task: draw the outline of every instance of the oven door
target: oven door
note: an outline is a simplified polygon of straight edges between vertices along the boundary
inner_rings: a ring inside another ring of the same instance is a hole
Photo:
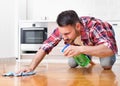
[[[27,28],[21,28],[21,44],[42,44],[47,38],[47,28],[37,27],[29,27]]]

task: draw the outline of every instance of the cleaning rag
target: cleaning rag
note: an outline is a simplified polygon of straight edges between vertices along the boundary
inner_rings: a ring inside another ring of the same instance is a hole
[[[2,75],[5,76],[17,76],[15,77],[22,76],[28,76],[36,74],[36,72],[32,71],[30,72],[24,72],[18,73],[12,72],[8,72]]]

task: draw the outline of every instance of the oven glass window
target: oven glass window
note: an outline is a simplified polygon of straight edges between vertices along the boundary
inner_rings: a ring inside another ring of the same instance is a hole
[[[42,31],[38,30],[26,30],[25,33],[25,43],[36,43],[34,44],[39,43],[43,43],[43,31],[41,30]]]
[[[42,44],[47,38],[47,28],[21,28],[21,43],[24,44]]]

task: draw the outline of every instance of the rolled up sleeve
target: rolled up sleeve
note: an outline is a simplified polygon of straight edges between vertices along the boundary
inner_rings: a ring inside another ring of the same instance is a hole
[[[62,39],[58,29],[57,27],[53,32],[48,38],[49,39],[45,40],[43,44],[40,48],[41,49],[43,49],[48,55],[49,53],[61,40]]]

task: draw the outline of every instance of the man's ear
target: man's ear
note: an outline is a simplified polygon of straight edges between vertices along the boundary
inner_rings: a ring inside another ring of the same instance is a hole
[[[80,30],[81,24],[80,23],[76,23],[76,29],[79,30]]]

